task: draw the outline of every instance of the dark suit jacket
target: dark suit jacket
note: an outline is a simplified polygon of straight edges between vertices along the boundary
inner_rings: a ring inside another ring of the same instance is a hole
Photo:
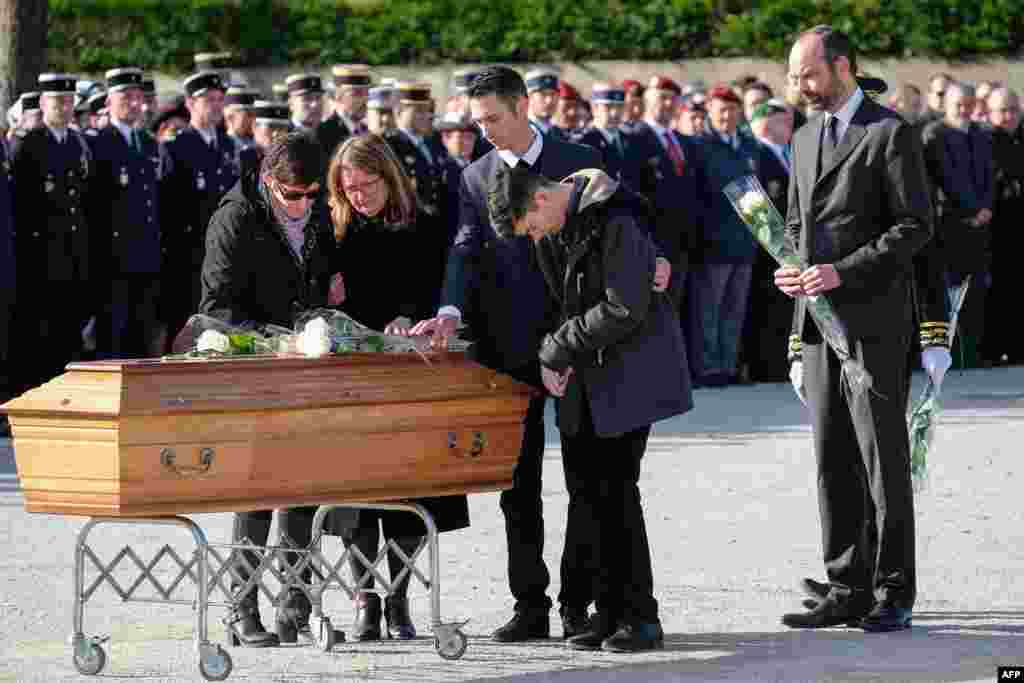
[[[499,166],[505,164],[495,149],[463,170],[460,187],[460,211],[459,226],[447,264],[442,304],[457,306],[477,338],[477,357],[483,363],[500,370],[513,371],[535,363],[537,348],[550,325],[551,309],[545,282],[532,256],[529,238],[500,239],[491,224],[487,204],[487,191]],[[548,178],[558,180],[584,168],[601,168],[600,156],[594,149],[545,136],[541,153],[533,168]]]
[[[920,141],[916,131],[896,113],[865,97],[829,163],[816,175],[824,116],[813,118],[793,136],[793,169],[789,191],[787,231],[806,264],[834,264],[841,280],[840,287],[827,293],[836,313],[852,338],[906,336],[912,313],[912,259],[929,240],[933,232],[931,204]],[[804,325],[805,299],[798,299],[793,324],[807,341],[808,328]]]
[[[577,135],[575,142],[595,148],[602,156],[605,169],[609,176],[620,180],[628,158],[627,135],[621,130],[605,131],[595,128],[589,128]]]
[[[353,134],[352,132],[338,114],[334,113],[318,125],[316,132],[316,136],[322,147],[325,167],[326,169],[336,148],[349,137]]]

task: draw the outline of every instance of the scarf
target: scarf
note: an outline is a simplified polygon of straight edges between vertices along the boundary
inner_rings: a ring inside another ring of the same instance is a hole
[[[273,216],[284,232],[289,245],[300,264],[303,259],[303,248],[305,240],[305,228],[311,218],[313,202],[308,203],[305,213],[300,218],[292,218],[287,213],[274,199],[269,187],[261,179],[260,184],[260,191],[266,201],[271,208]]]

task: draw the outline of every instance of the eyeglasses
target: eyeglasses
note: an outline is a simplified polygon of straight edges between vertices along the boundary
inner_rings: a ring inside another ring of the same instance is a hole
[[[351,184],[342,186],[342,190],[348,195],[359,193],[362,194],[366,194],[375,188],[383,179],[383,177],[377,177],[376,179],[360,184]]]
[[[937,91],[932,91],[932,94],[938,97],[943,97],[945,94],[945,90],[939,90]]]
[[[293,191],[285,190],[278,182],[276,189],[283,200],[290,202],[298,201],[302,199],[314,200],[320,195],[320,189],[318,185],[311,189],[304,191]]]

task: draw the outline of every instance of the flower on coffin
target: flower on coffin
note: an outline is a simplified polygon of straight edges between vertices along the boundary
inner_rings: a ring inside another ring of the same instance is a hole
[[[196,351],[201,352],[213,351],[220,353],[229,353],[231,350],[231,344],[228,336],[215,330],[209,329],[201,333],[197,340],[196,345]]]
[[[748,219],[753,217],[759,212],[767,208],[767,198],[759,193],[752,191],[743,194],[739,200],[739,206],[741,211]]]
[[[306,323],[298,339],[298,345],[299,351],[308,357],[321,357],[331,352],[331,342],[330,327],[324,318],[316,318]]]

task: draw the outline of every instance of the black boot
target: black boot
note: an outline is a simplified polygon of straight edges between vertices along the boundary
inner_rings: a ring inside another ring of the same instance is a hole
[[[375,593],[359,593],[355,599],[356,613],[353,628],[353,640],[358,641],[369,641],[380,640],[382,634],[381,629],[381,623],[382,613],[380,596]]]
[[[273,647],[279,645],[279,639],[277,635],[266,631],[261,621],[254,594],[252,599],[245,598],[233,609],[229,612],[225,620],[228,629],[227,633],[229,646],[240,646],[257,648],[262,647]]]
[[[277,635],[281,643],[296,643],[299,635],[310,641],[313,640],[310,629],[309,622],[311,610],[311,605],[309,599],[303,591],[295,589],[290,589],[287,595],[278,606],[276,618],[276,627]]]
[[[411,570],[405,574],[402,580],[393,584],[391,593],[385,600],[385,608],[384,613],[388,638],[396,638],[402,640],[410,640],[416,638],[416,629],[411,619],[409,611],[407,595],[411,574]],[[397,544],[407,556],[411,557],[419,545],[421,537],[404,537],[395,539]],[[389,569],[392,579],[400,574],[405,568],[405,564],[394,551],[389,551],[388,555]]]
[[[616,618],[610,612],[598,610],[590,618],[585,630],[566,639],[566,646],[571,649],[582,650],[600,650],[603,642],[615,633],[618,626]]]

